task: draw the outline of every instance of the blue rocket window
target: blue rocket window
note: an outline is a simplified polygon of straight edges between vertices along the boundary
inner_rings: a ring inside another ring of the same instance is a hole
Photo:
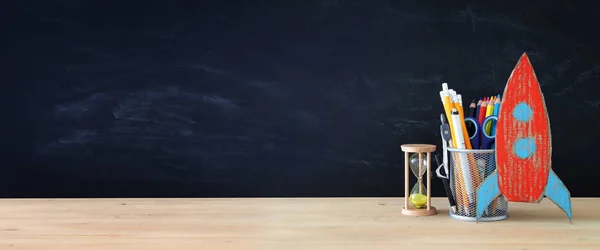
[[[522,159],[525,159],[529,157],[535,153],[536,149],[536,144],[534,139],[530,137],[526,138],[521,138],[517,139],[514,145],[514,152],[516,156]]]
[[[533,111],[527,103],[521,102],[514,108],[513,113],[514,118],[520,121],[524,122],[528,122],[531,118],[533,114]]]

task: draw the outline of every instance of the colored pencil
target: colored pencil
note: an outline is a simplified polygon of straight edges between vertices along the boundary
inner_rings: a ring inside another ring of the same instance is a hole
[[[494,109],[493,114],[493,115],[498,116],[500,107],[501,107],[501,99],[500,95],[498,95],[495,101]],[[496,133],[496,122],[493,122],[491,132],[492,130],[492,135],[495,135]]]
[[[462,98],[461,94],[457,94],[459,95],[456,95],[456,99],[458,107],[457,108],[461,122],[460,123],[462,131],[463,138],[465,142],[465,145],[466,149],[472,149],[472,148],[467,130],[464,120],[464,114],[463,110]]]
[[[475,114],[476,106],[475,99],[473,99],[469,107],[468,117],[475,118]],[[467,125],[466,123],[468,135],[472,135],[475,129],[474,124],[470,123],[468,123]]]
[[[478,123],[481,125],[484,119],[486,114],[486,110],[488,105],[489,100],[487,98],[489,97],[485,97],[480,107],[479,115],[477,119]]]
[[[486,114],[485,116],[486,118],[492,115],[493,115],[494,110],[493,112],[495,102],[494,97],[491,97],[486,109]],[[491,127],[492,123],[490,122],[486,124],[486,125],[484,128],[487,135],[491,135]]]
[[[474,117],[475,110],[476,106],[475,99],[473,99],[470,104],[469,108],[468,117]]]
[[[481,97],[477,103],[475,111],[475,114],[473,118],[476,120],[478,120],[480,108],[482,103],[482,100]]]

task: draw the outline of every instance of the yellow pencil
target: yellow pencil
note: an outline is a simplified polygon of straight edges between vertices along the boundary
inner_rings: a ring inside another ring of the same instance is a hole
[[[472,148],[464,120],[464,111],[462,103],[462,96],[456,93],[456,91],[452,89],[449,90],[451,99],[454,104],[454,108],[456,109],[459,114],[460,123],[461,127],[461,131],[457,131],[458,134],[462,132],[463,140],[465,143],[465,149],[470,149]],[[471,154],[467,154],[467,159],[463,159],[455,155],[455,161],[456,163],[455,168],[463,169],[463,167],[467,168],[467,171],[470,176],[469,180],[470,180],[473,187],[476,187],[480,185],[480,179],[474,176],[478,176],[478,172],[477,168],[473,168],[471,164],[475,162],[475,157]],[[464,189],[462,193],[464,204],[464,208],[468,214],[469,200],[470,202],[469,194],[466,183],[467,179],[461,169],[460,177],[461,175],[461,182],[464,186],[463,187]]]
[[[495,97],[491,97],[486,109],[486,113],[485,117],[487,118],[489,116],[493,115],[495,101]],[[492,123],[490,122],[488,122],[485,127],[485,130],[486,134],[491,135],[491,131]]]
[[[455,104],[457,111],[458,109],[459,116],[461,120],[462,133],[464,138],[465,144],[466,149],[472,149],[472,145],[471,145],[469,137],[464,120],[464,111],[462,103],[462,97],[459,93],[456,97],[457,97],[457,103]]]
[[[467,154],[467,165],[469,168],[469,172],[471,176],[473,187],[477,187],[481,184],[482,180],[479,178],[480,174],[476,165],[476,160],[474,154]],[[471,146],[468,133],[466,129],[466,126],[464,122],[464,115],[462,111],[462,97],[459,93],[458,95],[456,95],[458,110],[461,121],[461,124],[464,137],[465,145],[466,149],[472,149],[472,144]]]
[[[454,170],[455,174],[453,175],[459,180],[455,181],[456,187],[455,191],[456,191],[457,202],[463,201],[462,209],[468,210],[469,206],[468,194],[464,189],[464,178],[460,170],[461,166],[460,161],[457,154],[451,153],[455,165]],[[453,90],[449,90],[447,83],[443,83],[442,86],[443,90],[440,93],[441,101],[442,101],[448,122],[448,124],[452,124],[452,120],[451,109],[456,108],[451,98],[451,94]],[[453,126],[448,126],[450,127],[452,148],[457,148],[456,141],[456,132],[454,132]],[[459,185],[462,183],[463,185]]]

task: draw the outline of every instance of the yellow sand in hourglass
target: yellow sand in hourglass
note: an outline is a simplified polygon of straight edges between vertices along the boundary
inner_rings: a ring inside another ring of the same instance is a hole
[[[435,151],[436,146],[427,144],[405,144],[400,146],[405,155],[405,198],[404,207],[401,212],[405,215],[416,216],[427,216],[437,214],[436,208],[431,205],[430,182],[431,177],[430,172],[431,152]],[[417,179],[417,181],[410,191],[409,195],[409,167],[412,173]],[[427,172],[426,179],[427,186],[424,185],[423,175]],[[412,152],[412,156],[408,154]],[[411,205],[409,205],[409,200]]]
[[[427,163],[425,154],[420,153],[418,154],[412,154],[409,161],[409,165],[411,170],[415,177],[417,177],[417,181],[413,187],[410,193],[409,200],[415,207],[419,209],[423,208],[423,206],[427,204],[427,190],[423,183],[422,179],[423,175],[427,169]],[[419,158],[423,159],[421,160],[422,164],[419,166]]]

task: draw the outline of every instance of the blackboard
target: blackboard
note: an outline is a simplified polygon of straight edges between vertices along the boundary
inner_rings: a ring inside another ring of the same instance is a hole
[[[403,196],[403,157],[399,145],[406,143],[428,143],[440,146],[439,115],[443,110],[438,94],[444,81],[467,99],[500,94],[521,53],[528,52],[546,98],[553,138],[553,168],[575,196],[600,196],[593,178],[600,173],[595,157],[600,133],[599,37],[592,27],[599,22],[592,2],[534,3],[518,1],[497,1],[493,3],[454,1],[356,1],[334,0],[308,1],[8,1],[2,2],[6,25],[4,55],[5,113],[4,157],[0,173],[0,196],[5,197],[239,197],[320,196]],[[434,179],[433,196],[444,195],[442,184]]]

